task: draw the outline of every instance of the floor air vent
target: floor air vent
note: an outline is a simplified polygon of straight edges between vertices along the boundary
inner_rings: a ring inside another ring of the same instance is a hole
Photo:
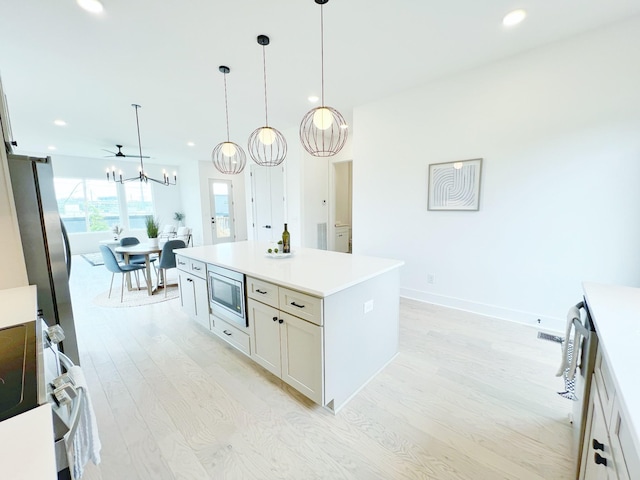
[[[541,339],[559,343],[563,343],[563,338],[559,336],[546,333],[542,332],[538,332],[538,338]]]

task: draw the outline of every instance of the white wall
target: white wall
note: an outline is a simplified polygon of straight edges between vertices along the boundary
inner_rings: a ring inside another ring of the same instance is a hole
[[[106,168],[116,167],[116,172],[122,170],[125,178],[137,175],[138,162],[107,159],[102,163],[100,160],[69,156],[51,155],[54,176],[61,178],[83,178],[106,179]],[[178,175],[178,184],[174,186],[166,186],[150,182],[154,204],[154,214],[160,220],[161,228],[165,224],[175,224],[173,218],[175,211],[183,211],[180,190],[188,187],[184,182],[179,168],[174,165],[145,164],[145,170],[150,177],[161,179],[163,169],[172,175],[175,171]],[[73,233],[69,234],[71,250],[73,254],[97,252],[100,240],[110,239],[113,235],[111,231],[93,232]],[[147,241],[146,230],[140,229],[125,230],[122,235],[138,237],[142,241]]]
[[[640,286],[640,66],[640,20],[636,19],[433,83],[355,109],[353,230],[354,252],[403,259],[402,293],[406,296],[524,322],[542,321],[542,326],[560,326],[568,307],[581,299],[582,280]],[[427,212],[427,180],[429,163],[484,157],[479,212]],[[427,274],[434,274],[435,284],[427,284]]]

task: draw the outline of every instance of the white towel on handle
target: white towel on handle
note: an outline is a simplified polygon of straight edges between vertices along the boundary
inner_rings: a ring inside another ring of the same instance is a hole
[[[88,388],[84,374],[80,366],[74,366],[69,369],[68,373],[75,384],[76,388],[81,388],[84,394],[78,415],[78,424],[73,438],[68,438],[69,434],[65,435],[65,439],[69,461],[69,466],[73,480],[80,480],[83,476],[85,464],[90,460],[96,465],[100,463],[100,457],[101,443],[98,434],[97,423],[88,390]]]
[[[569,360],[569,344],[571,333],[573,326],[574,318],[580,320],[580,313],[579,309],[584,305],[580,303],[570,308],[567,314],[567,320],[565,336],[563,344],[562,353],[561,364],[555,376],[559,377],[565,374],[571,363],[574,367],[570,369],[575,373],[575,364],[574,360],[578,355],[572,354]],[[579,334],[577,330],[575,331],[573,345],[575,350],[578,344],[575,342],[579,341]],[[573,377],[572,373],[571,377]]]

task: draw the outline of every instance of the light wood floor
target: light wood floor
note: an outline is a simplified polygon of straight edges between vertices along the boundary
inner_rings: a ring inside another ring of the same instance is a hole
[[[309,401],[181,313],[178,299],[147,306],[122,309],[95,307],[90,300],[108,288],[110,275],[104,267],[93,267],[80,257],[74,257],[71,285],[82,366],[86,374],[102,440],[102,463],[88,465],[84,479],[132,480],[137,479],[333,479],[383,480],[389,479],[558,480],[571,478],[569,402],[557,396],[561,381],[554,377],[560,354],[559,344],[536,339],[537,331],[529,327],[408,300],[401,301],[400,355],[335,416]]]

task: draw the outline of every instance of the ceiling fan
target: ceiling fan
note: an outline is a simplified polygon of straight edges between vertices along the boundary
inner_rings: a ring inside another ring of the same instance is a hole
[[[107,157],[128,158],[150,158],[149,156],[131,155],[125,155],[121,150],[123,146],[121,145],[114,145],[118,148],[118,152],[113,152],[109,150],[103,149],[103,150],[112,154],[113,155],[105,156]]]

